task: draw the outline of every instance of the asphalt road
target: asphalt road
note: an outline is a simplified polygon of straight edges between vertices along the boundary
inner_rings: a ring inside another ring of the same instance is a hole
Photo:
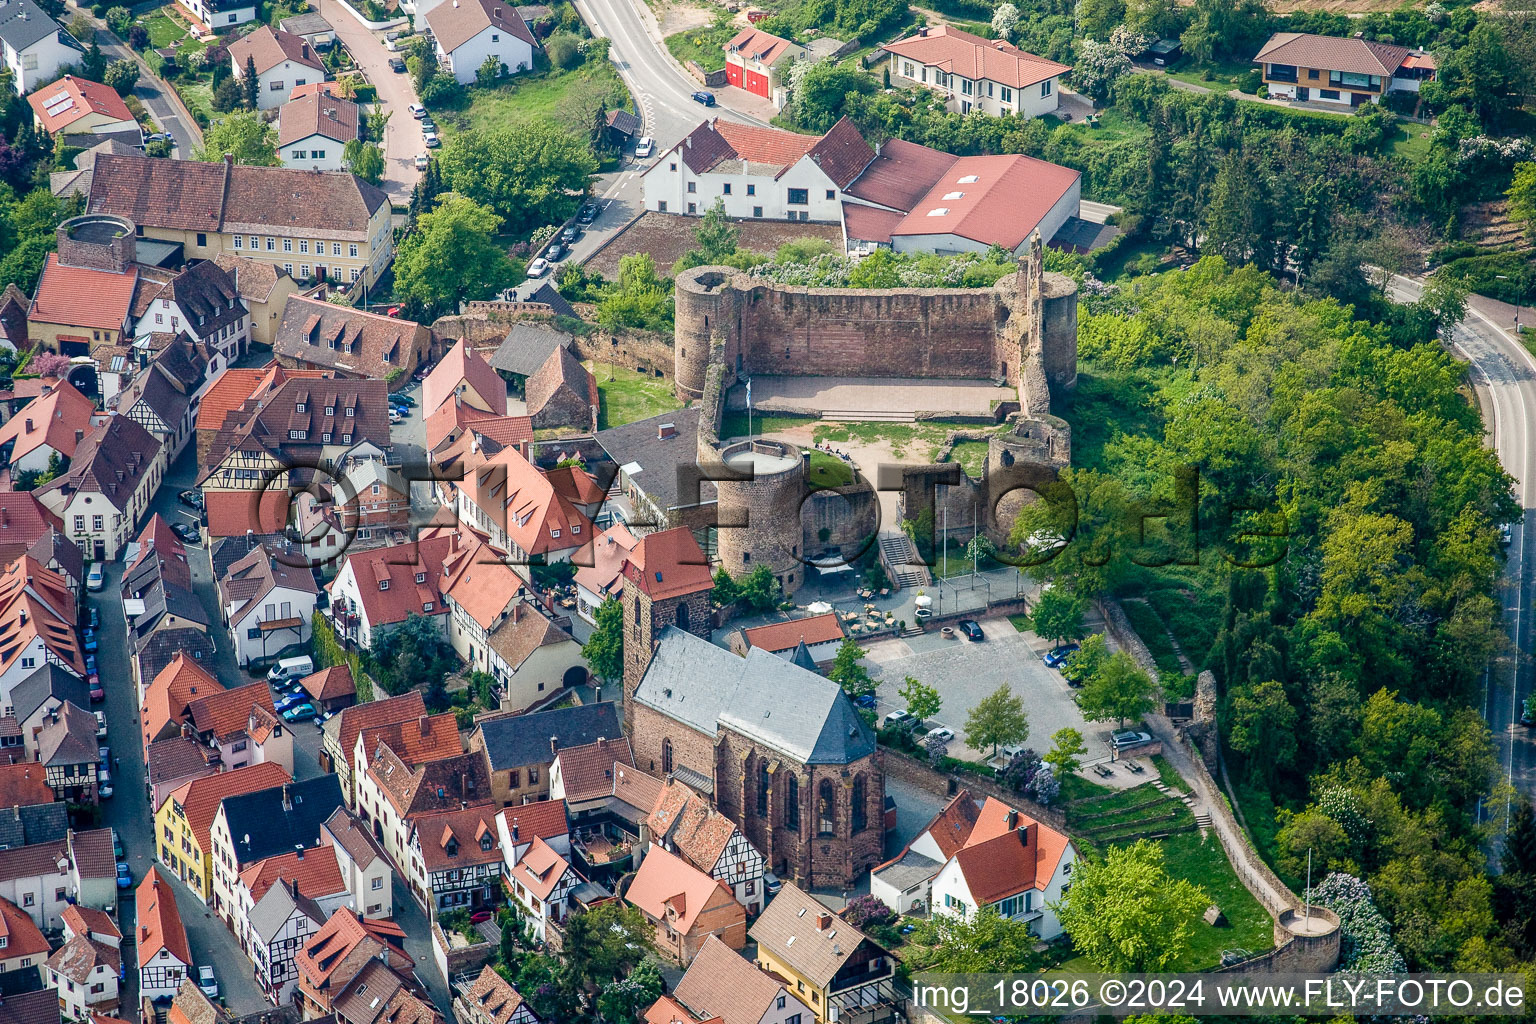
[[[103,54],[110,60],[132,59],[140,66],[140,78],[134,90],[161,130],[172,135],[176,146],[175,157],[189,159],[201,140],[198,130],[183,117],[169,92],[169,87],[154,75],[140,57],[103,26],[102,20],[92,17],[97,26],[96,41]],[[81,12],[91,17],[90,8],[83,9],[72,3],[67,3],[65,16],[59,20],[64,24]]]
[[[1532,552],[1536,550],[1536,516],[1531,513],[1536,496],[1536,361],[1514,335],[1515,307],[1480,296],[1470,296],[1467,317],[1453,328],[1450,340],[1455,353],[1472,364],[1472,376],[1500,462],[1515,481],[1515,495],[1526,516],[1513,527],[1500,591],[1511,651],[1491,665],[1484,678],[1483,713],[1498,746],[1499,762],[1515,789],[1528,795],[1536,794],[1536,731],[1523,728],[1518,721],[1523,700],[1532,695],[1533,589]],[[1418,297],[1420,284],[1410,279],[1395,276],[1391,288],[1394,299],[1411,302]],[[1507,807],[1486,809],[1502,815]]]

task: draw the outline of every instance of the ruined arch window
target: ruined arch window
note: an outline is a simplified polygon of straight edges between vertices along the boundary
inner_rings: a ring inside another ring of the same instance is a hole
[[[785,828],[798,832],[800,827],[799,788],[798,777],[791,775],[787,778],[786,791],[785,814]]]
[[[639,600],[637,599],[634,605],[634,621],[637,627],[639,626],[641,621],[641,609]]]
[[[669,737],[663,740],[661,751],[662,751],[662,770],[663,774],[670,774],[673,770],[673,749],[672,742]]]
[[[675,618],[675,623],[679,629],[688,630],[690,627],[690,611],[689,606],[685,603],[681,603],[676,607]]]
[[[768,767],[768,762],[766,758],[760,758],[758,766],[757,807],[757,814],[761,817],[767,817],[769,810],[769,797],[772,780]]]
[[[856,776],[853,782],[851,800],[851,820],[852,832],[857,833],[862,832],[867,826],[865,777],[861,774]]]
[[[817,808],[818,822],[818,837],[830,837],[835,835],[836,827],[836,795],[834,783],[829,779],[823,779],[818,788]]]

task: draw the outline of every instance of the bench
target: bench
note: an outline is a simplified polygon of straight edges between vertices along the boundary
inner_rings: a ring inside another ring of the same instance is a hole
[[[1126,767],[1133,773],[1139,774],[1145,771],[1144,767],[1138,762],[1133,760],[1126,763]]]
[[[1101,777],[1107,777],[1113,774],[1113,770],[1107,766],[1102,764],[1093,766],[1093,771]]]

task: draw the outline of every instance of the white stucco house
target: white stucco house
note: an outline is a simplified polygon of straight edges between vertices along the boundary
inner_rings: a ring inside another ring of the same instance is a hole
[[[462,84],[474,83],[478,69],[493,56],[501,66],[501,74],[516,74],[533,68],[534,36],[514,6],[504,0],[441,0],[423,15],[435,42],[440,67]]]
[[[319,591],[309,569],[285,564],[259,546],[229,567],[228,573],[219,582],[220,604],[226,622],[234,638],[237,659],[243,667],[278,657],[288,648],[309,642],[313,615]]]
[[[321,827],[321,844],[333,847],[343,879],[352,895],[354,908],[368,918],[391,917],[393,912],[391,866],[383,850],[366,826],[345,808],[337,808]]]
[[[1076,853],[1068,837],[989,796],[965,844],[951,856],[932,880],[931,911],[972,919],[982,907],[995,907],[1001,916],[1026,923],[1041,939],[1052,940],[1063,930],[1053,907],[1068,891]]]
[[[359,138],[360,111],[356,102],[322,92],[312,92],[283,104],[279,111],[278,152],[283,166],[314,170],[338,171],[346,169],[345,145]]]
[[[257,13],[257,4],[244,0],[178,0],[182,7],[191,14],[207,28],[215,30],[226,30],[255,20]]]
[[[246,73],[248,60],[253,61],[259,84],[257,102],[258,110],[268,110],[284,105],[294,87],[325,80],[326,72],[314,47],[303,38],[291,33],[264,26],[230,44],[228,48],[234,76],[242,80]]]
[[[915,34],[886,44],[881,48],[891,55],[891,83],[926,88],[943,97],[948,111],[964,114],[979,112],[995,116],[1012,115],[1034,117],[1057,111],[1061,81],[1071,67],[1022,50],[1004,40],[987,39],[950,26],[919,28]]]
[[[17,95],[24,95],[58,78],[61,68],[80,62],[84,48],[32,0],[9,0],[0,10],[0,54],[3,58],[3,66],[12,72],[12,82]]]

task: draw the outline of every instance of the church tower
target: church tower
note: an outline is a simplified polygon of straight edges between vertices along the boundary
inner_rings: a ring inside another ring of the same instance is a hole
[[[683,526],[642,537],[629,555],[624,568],[621,599],[624,613],[623,654],[624,661],[623,684],[626,733],[633,728],[631,703],[665,627],[674,626],[708,640],[712,629],[710,597],[714,584],[706,558],[690,530]]]

